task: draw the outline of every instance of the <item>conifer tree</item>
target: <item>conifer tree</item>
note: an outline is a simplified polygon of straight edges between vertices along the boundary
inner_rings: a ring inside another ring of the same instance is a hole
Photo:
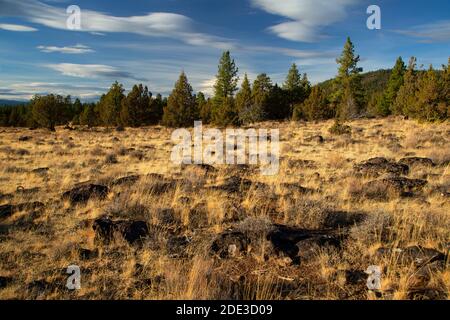
[[[294,63],[291,67],[286,78],[286,80],[283,85],[283,89],[286,93],[288,97],[287,99],[292,113],[294,105],[302,103],[306,97],[307,92],[306,91],[307,87],[309,83],[306,77],[306,74],[303,75],[303,79],[298,69],[296,64]]]
[[[422,120],[431,121],[435,121],[445,119],[447,111],[445,106],[440,100],[440,88],[439,79],[436,71],[435,71],[431,65],[427,72],[423,73],[420,77],[418,83],[418,89],[416,93],[416,112],[415,116]]]
[[[56,125],[60,124],[63,118],[65,111],[66,102],[62,96],[50,94],[46,96],[36,96],[32,99],[31,103],[32,107],[32,113],[34,121],[40,126],[48,129],[54,132]]]
[[[123,86],[116,81],[111,87],[108,93],[102,96],[99,105],[99,110],[102,121],[105,126],[116,126],[120,125],[120,112],[123,100],[125,96]]]
[[[223,125],[233,124],[237,119],[237,113],[235,109],[234,94],[237,89],[237,84],[239,79],[238,74],[238,69],[236,66],[234,59],[232,59],[229,51],[225,51],[220,60],[214,88],[214,107],[212,111],[212,116],[215,123]]]
[[[80,115],[80,124],[82,125],[86,125],[90,128],[94,126],[98,123],[96,111],[95,113],[95,104],[86,104],[83,111]]]
[[[194,125],[196,114],[196,102],[192,92],[192,88],[188,81],[186,74],[183,71],[180,75],[171,94],[168,99],[167,105],[164,110],[163,120],[163,124],[170,127],[190,127]]]
[[[151,111],[150,109],[151,105],[151,94],[146,86],[145,87],[141,84],[137,85],[134,85],[132,89],[128,94],[122,101],[122,105],[120,114],[121,124],[125,126],[138,127],[142,125],[149,124],[150,115]]]
[[[417,113],[416,92],[418,87],[417,84],[417,72],[416,70],[417,60],[415,57],[411,57],[409,61],[408,68],[406,72],[405,72],[403,84],[400,88],[397,94],[393,107],[394,114],[410,116],[414,117]]]
[[[339,65],[338,74],[335,82],[336,88],[333,98],[338,106],[337,114],[340,121],[351,118],[360,114],[364,103],[364,95],[362,87],[360,73],[362,72],[362,68],[357,67],[360,60],[360,56],[355,54],[355,48],[350,38],[347,38],[343,51],[340,57],[336,60]]]
[[[252,107],[253,103],[251,86],[247,74],[245,74],[244,79],[241,85],[241,87],[239,91],[236,96],[236,105],[237,111],[239,114],[239,118],[240,122],[244,122],[243,121],[242,117],[246,117],[245,116]]]
[[[300,120],[305,119],[310,121],[328,119],[332,118],[334,115],[333,111],[331,108],[325,93],[319,86],[313,87],[310,95],[303,104],[299,104],[295,106],[293,120]]]
[[[393,105],[396,98],[399,90],[403,84],[404,79],[404,74],[406,70],[406,66],[401,57],[400,56],[397,60],[395,65],[392,71],[388,82],[387,87],[383,94],[379,100],[377,106],[377,115],[383,116],[387,116],[391,114],[393,110]]]

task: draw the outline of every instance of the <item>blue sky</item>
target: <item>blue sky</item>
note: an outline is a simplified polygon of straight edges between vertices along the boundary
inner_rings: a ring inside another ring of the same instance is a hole
[[[440,66],[445,63],[450,55],[450,0],[413,1],[409,0],[195,0],[130,0],[126,1],[62,0],[0,0],[0,99],[29,99],[32,95],[49,93],[70,94],[86,100],[94,100],[117,79],[128,89],[135,83],[145,83],[153,93],[169,94],[180,72],[184,70],[196,91],[211,92],[218,60],[223,50],[230,49],[242,75],[246,72],[252,80],[261,72],[269,74],[274,82],[282,83],[291,63],[296,62],[302,72],[307,72],[313,84],[333,77],[338,69],[335,61],[347,36],[351,37],[361,58],[361,66],[367,71],[391,67],[399,55],[406,60],[412,55],[417,56],[419,64]],[[366,27],[367,7],[373,3],[381,8],[382,30],[370,30]],[[74,31],[66,28],[67,17],[66,8],[70,5],[78,5],[81,9],[81,30]]]

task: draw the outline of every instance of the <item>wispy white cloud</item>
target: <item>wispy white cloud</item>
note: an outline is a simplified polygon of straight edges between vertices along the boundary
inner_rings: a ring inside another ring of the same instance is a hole
[[[56,47],[58,46],[43,46],[43,45],[36,47],[41,51],[47,53],[53,53],[74,54],[82,54],[95,52],[90,47],[80,44],[78,44],[74,46]]]
[[[416,26],[414,26],[408,29],[400,30],[394,30],[394,32],[408,36],[413,37],[420,39],[420,42],[430,43],[433,42],[445,42],[450,41],[450,20],[446,20],[442,21],[439,21],[432,23]]]
[[[130,73],[120,70],[119,68],[106,65],[94,64],[84,64],[62,63],[57,64],[48,64],[44,66],[59,72],[64,75],[69,76],[83,78],[101,78],[124,79],[131,79],[141,81],[146,81],[146,79],[136,77]]]
[[[32,27],[14,24],[0,24],[0,29],[8,31],[19,32],[34,32],[39,30],[37,29]]]
[[[107,87],[103,87],[84,85],[78,85],[66,83],[60,83],[32,82],[17,82],[4,87],[0,87],[0,99],[17,100],[29,100],[35,95],[44,95],[52,93],[63,95],[70,95],[74,97],[78,97],[82,99],[91,101],[98,98],[109,89]]]
[[[165,37],[179,40],[191,45],[210,46],[221,49],[228,49],[232,48],[232,43],[227,39],[195,31],[195,23],[189,18],[183,15],[163,12],[156,12],[141,16],[119,17],[81,8],[81,32],[88,32],[97,34],[108,33],[131,33],[153,37]],[[34,23],[43,25],[47,27],[64,30],[68,30],[66,24],[68,16],[65,10],[36,0],[23,1],[9,0],[0,0],[0,16],[5,16],[20,17]]]
[[[321,32],[321,28],[327,26],[331,25],[342,20],[346,17],[346,12],[348,7],[358,2],[358,0],[284,0],[251,0],[252,4],[256,7],[272,14],[282,16],[290,20],[270,27],[269,31],[277,35],[282,38],[294,41],[311,42],[315,42],[325,37]]]

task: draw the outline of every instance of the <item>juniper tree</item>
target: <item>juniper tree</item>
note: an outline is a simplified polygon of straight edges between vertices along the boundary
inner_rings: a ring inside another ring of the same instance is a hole
[[[168,99],[167,105],[164,110],[163,120],[163,124],[170,127],[189,127],[194,125],[196,114],[196,103],[195,98],[192,93],[192,88],[188,81],[186,74],[183,71],[175,85],[173,90]]]

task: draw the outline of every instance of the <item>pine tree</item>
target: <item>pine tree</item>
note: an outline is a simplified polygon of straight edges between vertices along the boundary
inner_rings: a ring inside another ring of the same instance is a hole
[[[198,92],[196,96],[196,108],[198,112],[199,116],[203,123],[209,123],[211,119],[210,118],[210,110],[207,99],[206,98],[203,92]]]
[[[383,116],[387,116],[391,114],[393,110],[393,105],[400,87],[403,85],[404,78],[404,74],[406,70],[406,66],[401,57],[400,56],[397,60],[395,65],[392,71],[388,82],[387,87],[382,96],[378,101],[377,110],[377,115]]]
[[[150,111],[148,121],[149,119],[149,124],[153,124],[153,125],[157,124],[162,120],[164,111],[164,108],[167,104],[167,99],[162,97],[162,95],[158,93],[155,99],[150,99],[149,103],[149,107]]]
[[[440,85],[437,73],[431,65],[427,72],[423,73],[419,79],[418,84],[418,89],[416,93],[416,97],[417,113],[415,114],[419,119],[429,121],[434,121],[441,120],[445,119],[447,111],[445,106],[440,100]]]
[[[306,97],[306,90],[309,83],[306,77],[305,73],[303,79],[298,69],[296,64],[294,63],[291,67],[289,71],[285,82],[283,85],[283,90],[285,90],[288,97],[288,102],[292,113],[294,105],[302,103]]]
[[[333,99],[338,106],[337,115],[341,121],[351,118],[360,114],[364,103],[364,95],[362,87],[360,73],[362,72],[362,68],[357,67],[360,60],[360,56],[355,54],[354,46],[350,38],[347,38],[341,57],[335,60],[339,65],[338,74],[335,85],[336,85],[336,90],[334,94]]]
[[[188,81],[186,75],[183,71],[175,85],[174,89],[168,99],[167,105],[164,110],[163,120],[163,124],[170,127],[189,127],[194,125],[196,104],[195,98],[192,93],[192,88]]]
[[[90,128],[98,124],[97,118],[97,114],[95,112],[95,104],[86,104],[83,111],[80,115],[80,124],[82,125],[86,125]]]
[[[123,98],[125,98],[123,86],[116,81],[111,87],[108,93],[102,96],[99,105],[99,110],[102,121],[105,126],[116,126],[121,125],[120,120],[120,112]]]
[[[408,68],[406,72],[405,72],[403,84],[400,88],[398,92],[393,106],[393,110],[394,114],[415,117],[417,113],[416,93],[417,89],[417,77],[416,64],[417,60],[415,57],[411,57],[409,61]]]
[[[330,106],[329,102],[324,91],[318,86],[313,87],[310,95],[303,104],[299,104],[295,106],[293,118],[295,120],[300,120],[305,119],[311,121],[329,119],[333,117],[334,113]]]
[[[212,116],[215,123],[223,125],[233,124],[237,118],[237,113],[234,107],[234,94],[237,89],[237,84],[239,79],[238,74],[238,69],[236,66],[234,59],[232,59],[229,51],[225,51],[220,60],[214,88],[214,107],[212,112]]]
[[[52,131],[55,131],[55,127],[62,122],[63,117],[65,110],[66,102],[62,96],[50,94],[46,96],[36,96],[31,100],[33,120],[40,126],[47,128]]]
[[[253,107],[261,113],[264,118],[267,116],[267,112],[269,108],[269,102],[270,96],[273,86],[271,78],[264,73],[258,75],[253,84],[252,91],[253,103]]]
[[[151,111],[150,108],[151,104],[151,94],[147,88],[141,84],[139,85],[134,85],[132,89],[128,94],[122,101],[122,105],[120,114],[121,124],[125,126],[138,127],[142,125],[149,124],[150,115]]]
[[[246,122],[241,118],[246,117],[246,116],[248,112],[251,108],[253,104],[252,93],[250,82],[248,78],[247,74],[245,74],[244,79],[241,85],[241,87],[239,91],[236,96],[236,105],[237,111],[239,114],[239,120],[241,123]]]

